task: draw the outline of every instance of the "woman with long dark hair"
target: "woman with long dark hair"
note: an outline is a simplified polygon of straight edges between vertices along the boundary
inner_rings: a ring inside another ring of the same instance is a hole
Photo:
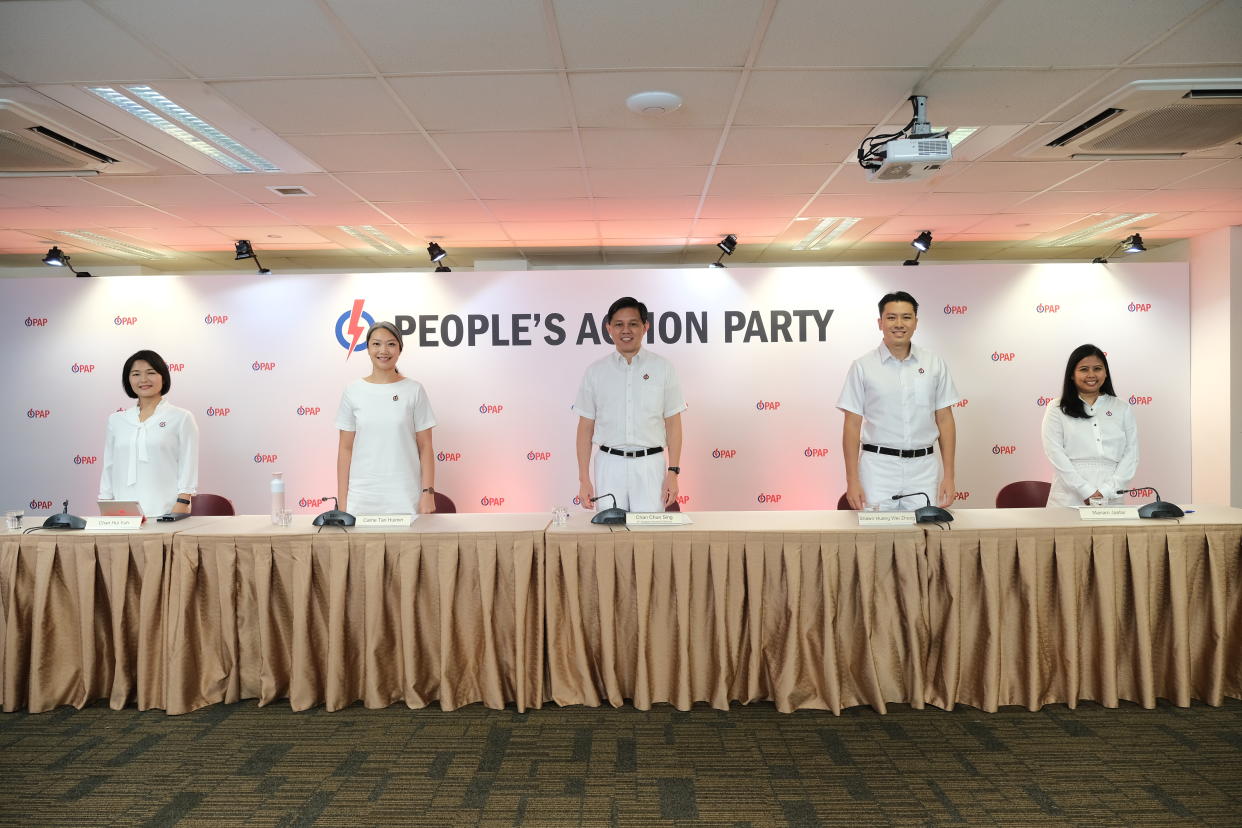
[[[1049,403],[1042,427],[1043,450],[1056,471],[1047,505],[1076,506],[1093,503],[1114,504],[1123,502],[1117,490],[1128,488],[1138,466],[1139,452],[1137,429],[1131,407],[1115,394],[1106,354],[1094,344],[1084,344],[1073,351],[1067,361],[1060,398]]]

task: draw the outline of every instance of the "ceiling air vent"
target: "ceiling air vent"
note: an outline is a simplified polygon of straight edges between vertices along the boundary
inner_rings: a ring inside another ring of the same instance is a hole
[[[1021,157],[1052,160],[1080,159],[1087,160],[1152,158],[1178,158],[1216,150],[1242,141],[1242,82],[1238,79],[1180,79],[1160,81],[1140,81],[1129,84],[1082,115],[1067,122],[1071,128],[1044,139],[1017,154]]]
[[[12,101],[0,100],[0,174],[11,176],[34,175],[88,175],[100,172],[119,160],[86,145],[51,128],[32,111]]]

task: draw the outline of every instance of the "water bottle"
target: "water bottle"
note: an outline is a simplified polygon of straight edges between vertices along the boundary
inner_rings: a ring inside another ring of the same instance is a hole
[[[270,484],[271,500],[271,519],[273,524],[279,524],[281,514],[285,509],[285,485],[283,479],[283,473],[273,473]]]

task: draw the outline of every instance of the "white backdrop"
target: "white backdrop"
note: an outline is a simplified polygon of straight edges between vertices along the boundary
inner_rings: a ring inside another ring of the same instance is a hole
[[[1135,404],[1143,452],[1136,484],[1155,484],[1169,500],[1189,498],[1188,274],[1185,263],[857,267],[361,275],[181,276],[0,280],[0,345],[11,366],[1,414],[7,444],[0,507],[45,513],[67,496],[76,514],[94,514],[105,418],[129,401],[120,388],[121,363],[135,349],[154,348],[175,368],[169,401],[193,411],[201,432],[200,491],[228,495],[243,514],[267,511],[270,472],[284,471],[290,504],[299,512],[318,512],[320,496],[335,493],[336,411],[342,387],[370,370],[365,353],[346,350],[354,303],[373,319],[397,320],[408,330],[401,369],[425,385],[436,414],[437,485],[464,511],[543,511],[570,503],[576,492],[572,403],[583,369],[612,347],[579,334],[584,323],[596,329],[611,300],[628,293],[646,301],[654,316],[655,349],[677,365],[688,404],[682,483],[683,509],[832,509],[844,488],[837,396],[849,362],[878,343],[876,300],[888,290],[907,289],[922,303],[916,342],[944,355],[965,401],[957,410],[959,506],[990,507],[1001,485],[1020,479],[1052,479],[1038,439],[1045,403],[1057,394],[1071,348],[1090,340],[1108,352],[1118,393]]]

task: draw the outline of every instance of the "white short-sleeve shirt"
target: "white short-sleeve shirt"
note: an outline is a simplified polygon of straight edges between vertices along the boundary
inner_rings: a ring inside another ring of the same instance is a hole
[[[616,350],[587,367],[572,409],[579,415],[595,421],[592,440],[594,444],[628,448],[650,448],[666,446],[665,419],[687,409],[675,369],[669,361],[645,349],[640,349],[629,362]]]
[[[179,493],[197,493],[199,435],[195,420],[189,411],[161,400],[150,417],[140,423],[138,405],[114,413],[108,418],[98,499],[138,501],[145,515],[156,516],[172,511]]]
[[[1060,409],[1060,397],[1048,405],[1042,426],[1042,440],[1045,453],[1056,472],[1049,498],[1049,505],[1077,506],[1098,490],[1108,502],[1123,502],[1115,491],[1129,486],[1138,466],[1139,452],[1137,429],[1132,408],[1123,400],[1109,394],[1099,394],[1094,405],[1083,405],[1089,418],[1070,417]]]
[[[376,384],[360,379],[348,385],[343,393],[336,420],[337,429],[355,432],[347,496],[347,507],[352,514],[416,514],[421,487],[421,468],[415,434],[434,426],[437,422],[422,384],[407,378],[394,383]]]
[[[932,446],[940,436],[935,420],[935,412],[961,400],[945,362],[933,353],[912,343],[909,356],[904,360],[897,360],[882,342],[879,347],[855,360],[849,370],[836,408],[863,416],[861,442],[895,449],[917,449]]]

